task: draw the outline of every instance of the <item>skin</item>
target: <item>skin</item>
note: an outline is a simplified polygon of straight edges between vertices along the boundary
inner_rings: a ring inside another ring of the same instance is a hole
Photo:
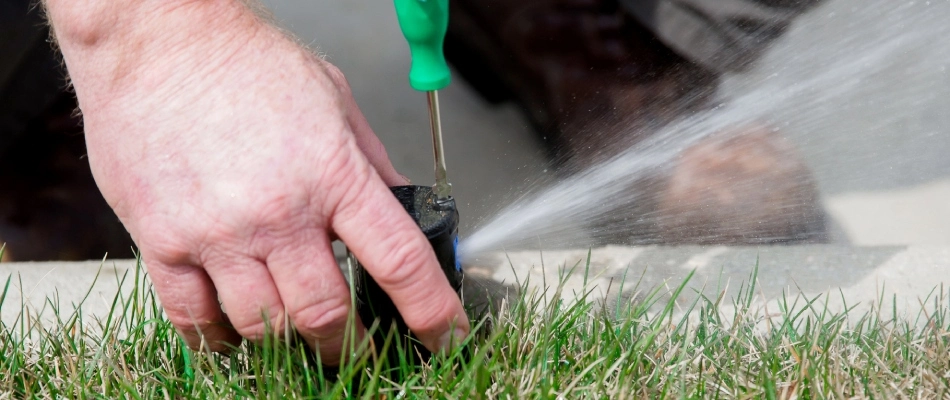
[[[243,338],[260,340],[267,326],[280,333],[288,319],[328,365],[338,364],[350,305],[348,287],[335,262],[329,242],[342,239],[391,297],[412,329],[429,350],[440,351],[470,332],[461,302],[447,282],[425,237],[386,187],[408,183],[394,168],[358,107],[341,72],[257,17],[243,2],[231,0],[47,0],[46,8],[83,113],[90,165],[101,192],[135,240],[168,317],[193,349],[203,344],[219,352]]]

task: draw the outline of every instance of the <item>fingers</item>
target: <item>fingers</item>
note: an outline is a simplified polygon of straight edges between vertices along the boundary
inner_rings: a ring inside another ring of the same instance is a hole
[[[145,260],[149,274],[170,322],[174,325],[189,347],[196,350],[200,347],[203,336],[209,350],[218,352],[227,351],[230,345],[235,346],[240,343],[240,337],[230,325],[220,307],[212,281],[203,269],[189,265],[171,266],[152,260]]]
[[[344,348],[344,339],[347,333],[347,324],[350,313],[350,298],[349,287],[338,267],[326,233],[320,230],[309,230],[301,233],[291,241],[274,249],[267,257],[267,265],[280,293],[281,298],[297,330],[312,348],[320,352],[322,364],[330,365],[339,365]],[[358,318],[352,318],[356,325],[351,327],[357,336],[349,339],[348,346],[360,342],[365,329]]]
[[[156,261],[148,263],[149,271],[170,320],[191,348],[198,349],[203,337],[211,351],[225,351],[240,343],[240,335],[252,340],[259,340],[269,333],[282,339],[288,316],[310,347],[321,352],[321,361],[327,365],[338,365],[341,359],[350,307],[349,287],[338,268],[326,234],[319,230],[299,232],[293,243],[275,248],[267,258],[267,265],[245,256],[222,257],[207,262],[204,269],[192,266],[169,267]],[[354,339],[358,344],[365,329],[357,317],[353,329],[357,335]],[[227,315],[222,310],[216,295],[220,296]]]
[[[243,255],[236,254],[227,257],[219,256],[205,262],[205,269],[218,290],[218,294],[233,328],[242,336],[250,340],[260,341],[268,334],[283,337],[286,319],[282,301],[270,273],[263,263]]]
[[[332,221],[333,229],[356,255],[381,287],[388,293],[408,325],[428,349],[435,351],[448,347],[450,337],[456,342],[468,334],[469,324],[458,296],[450,286],[436,259],[433,251],[424,235],[388,189],[375,177],[359,191],[359,195],[344,199]]]

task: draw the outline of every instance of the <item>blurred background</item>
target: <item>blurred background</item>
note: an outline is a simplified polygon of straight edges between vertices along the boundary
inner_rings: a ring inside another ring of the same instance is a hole
[[[825,205],[838,231],[834,240],[857,245],[950,244],[950,80],[945,67],[950,60],[942,56],[949,45],[932,36],[932,41],[905,44],[899,62],[888,65],[869,78],[868,88],[844,95],[844,103],[821,105],[834,108],[835,116],[814,121],[807,116],[783,122],[782,134],[794,144],[815,175]],[[320,51],[346,74],[358,103],[386,147],[396,167],[416,183],[427,183],[433,180],[428,121],[423,94],[413,91],[405,81],[410,59],[391,5],[368,0],[327,1],[267,0],[277,20]],[[523,193],[524,188],[551,171],[541,137],[514,103],[488,104],[457,72],[452,85],[441,93],[443,125],[450,175],[463,217],[462,235],[471,230]],[[897,3],[856,0],[830,0],[797,19],[790,28],[748,72],[728,76],[720,89],[724,95],[741,92],[754,82],[782,73],[791,58],[812,58],[792,79],[819,73],[828,62],[847,56],[848,39],[874,41],[876,35],[886,36],[883,26],[912,31],[912,21],[900,19],[909,13],[926,12],[950,18],[948,3],[935,0],[929,9],[901,10]],[[927,67],[908,76],[908,70],[919,63]]]

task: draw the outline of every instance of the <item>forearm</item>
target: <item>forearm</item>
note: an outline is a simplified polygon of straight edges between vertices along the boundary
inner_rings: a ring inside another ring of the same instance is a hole
[[[261,45],[262,36],[276,36],[276,32],[258,19],[240,0],[46,0],[48,16],[84,113],[104,106],[109,101],[121,98],[127,89],[141,85],[152,87],[185,84],[191,76],[206,75],[216,69],[221,69],[240,52],[252,51],[255,44]]]

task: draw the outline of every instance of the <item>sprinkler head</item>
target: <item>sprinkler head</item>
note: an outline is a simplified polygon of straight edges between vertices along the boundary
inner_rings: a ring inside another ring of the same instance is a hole
[[[397,186],[390,189],[427,237],[445,274],[454,290],[461,296],[463,273],[460,262],[457,256],[459,216],[454,198],[439,199],[429,186]],[[431,354],[410,331],[392,301],[360,263],[350,254],[350,258],[355,266],[353,277],[356,293],[357,311],[365,327],[371,327],[377,320],[379,324],[373,338],[378,350],[381,349],[392,326],[396,327],[398,333],[396,337],[391,339],[399,342],[390,344],[388,358],[392,362],[404,357],[417,366],[418,361],[428,359]]]

